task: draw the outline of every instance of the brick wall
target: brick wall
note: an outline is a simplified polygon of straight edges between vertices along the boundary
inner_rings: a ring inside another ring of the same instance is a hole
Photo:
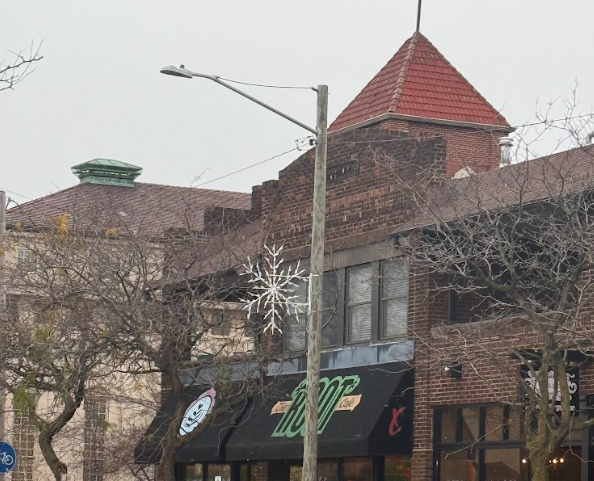
[[[210,235],[216,235],[221,233],[230,231],[232,229],[236,229],[254,220],[259,216],[250,210],[236,209],[225,207],[213,206],[208,208],[204,212],[204,231]]]
[[[382,129],[394,129],[407,131],[413,136],[423,136],[428,137],[437,136],[445,140],[447,145],[446,155],[447,159],[445,171],[446,176],[450,177],[464,167],[469,167],[476,173],[498,168],[500,161],[500,149],[497,141],[507,133],[497,130],[488,130],[447,125],[399,120],[384,120],[378,125]]]
[[[490,403],[496,402],[515,403],[521,399],[518,374],[519,362],[510,355],[510,347],[532,349],[543,345],[543,341],[526,320],[518,319],[469,322],[461,324],[449,323],[446,294],[432,294],[435,290],[431,280],[422,284],[422,277],[411,284],[412,310],[420,303],[426,302],[427,308],[426,325],[421,320],[424,316],[416,316],[413,323],[415,343],[415,413],[414,424],[413,481],[427,481],[431,480],[432,456],[429,452],[432,446],[433,413],[434,407],[445,406]],[[594,394],[594,366],[592,361],[580,366],[580,395]],[[462,364],[462,376],[460,380],[441,376],[442,366],[449,364]],[[592,318],[586,314],[576,331],[584,330],[590,332],[594,326]],[[468,295],[462,308],[468,315],[472,296]]]
[[[387,228],[392,228],[410,219],[414,214],[414,204],[409,196],[396,183],[393,169],[399,170],[400,175],[417,176],[427,172],[444,169],[446,146],[442,139],[435,137],[428,139],[412,137],[409,133],[372,127],[332,136],[328,148],[328,174],[326,216],[326,242],[335,248],[346,247],[349,241],[362,234],[381,231]],[[314,153],[310,150],[279,173],[279,180],[266,182],[262,187],[262,212],[265,229],[277,244],[283,244],[286,249],[300,249],[300,255],[305,256],[310,245],[314,163]]]
[[[403,177],[413,182],[427,182],[433,177],[451,176],[465,165],[477,172],[499,167],[498,135],[470,129],[405,122],[386,121],[380,125],[332,135],[329,140],[326,218],[326,251],[338,250],[386,238],[415,215],[415,203],[395,179],[394,168]],[[281,244],[297,258],[309,255],[313,187],[314,153],[309,151],[279,173],[278,181],[269,181],[256,189],[257,203],[262,212],[264,228],[277,245]],[[413,481],[430,481],[432,477],[433,448],[433,388],[438,392],[448,387],[437,386],[435,369],[427,362],[415,363],[415,402],[412,477]],[[425,273],[412,273],[410,287],[409,326],[411,338],[429,338],[431,326],[448,320],[448,301],[445,295],[431,297],[431,278]],[[422,351],[430,344],[416,343],[416,358],[429,359],[431,353]]]
[[[415,388],[413,430],[413,447],[411,471],[411,481],[430,481],[432,477],[433,435],[433,412],[430,401],[430,390],[431,372],[430,365],[425,363],[417,364],[417,358],[427,358],[429,354],[425,344],[415,341],[415,375],[414,384]],[[414,339],[426,339],[429,334],[431,317],[439,315],[441,306],[437,299],[430,303],[429,292],[430,277],[426,273],[413,271],[411,273],[409,288],[409,336]]]

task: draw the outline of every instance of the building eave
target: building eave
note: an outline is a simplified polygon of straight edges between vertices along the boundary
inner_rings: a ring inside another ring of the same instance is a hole
[[[485,124],[468,122],[464,122],[444,119],[436,119],[410,115],[393,113],[387,113],[376,117],[369,119],[335,130],[327,132],[329,136],[341,133],[345,133],[356,129],[368,127],[389,120],[398,120],[438,125],[476,129],[482,130],[488,132],[495,132],[510,133],[516,130],[514,127],[508,126]]]

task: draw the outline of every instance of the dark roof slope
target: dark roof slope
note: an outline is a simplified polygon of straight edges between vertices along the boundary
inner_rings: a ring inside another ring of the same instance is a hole
[[[447,60],[421,33],[417,32],[409,38],[392,58],[345,109],[329,127],[332,132],[389,113],[432,119],[437,119],[504,127],[509,127],[506,120]]]
[[[17,223],[21,223],[25,229],[40,229],[47,227],[49,219],[66,214],[70,223],[84,229],[96,228],[105,229],[122,226],[134,230],[147,227],[157,235],[169,229],[184,229],[201,230],[204,226],[204,210],[213,206],[247,210],[251,209],[251,193],[245,193],[141,183],[136,183],[134,187],[127,187],[82,183],[75,186],[12,208],[7,213],[7,226],[12,229]]]
[[[439,221],[448,222],[478,213],[542,201],[573,193],[594,189],[594,145],[587,145],[547,156],[456,180],[448,180],[442,185],[432,188],[428,193],[428,202],[423,211],[415,220],[398,228],[399,232],[434,224]]]
[[[182,282],[188,279],[195,279],[217,273],[224,272],[229,269],[234,269],[247,263],[249,259],[254,260],[261,252],[265,236],[263,232],[261,219],[258,219],[214,236],[204,238],[204,244],[198,257],[192,248],[183,250],[183,246],[176,256],[176,264],[163,282],[168,283]]]

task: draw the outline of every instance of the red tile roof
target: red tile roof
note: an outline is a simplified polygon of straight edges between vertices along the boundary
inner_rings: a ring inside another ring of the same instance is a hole
[[[505,119],[445,58],[421,33],[417,32],[403,44],[401,48],[346,108],[328,128],[332,132],[389,113],[426,118],[508,127],[508,123]]]
[[[251,209],[251,193],[246,193],[142,183],[135,183],[135,187],[126,187],[84,183],[75,186],[12,208],[7,211],[7,225],[10,229],[20,222],[26,230],[47,227],[49,221],[59,215],[67,214],[70,223],[80,228],[90,230],[94,229],[123,228],[135,230],[141,229],[148,230],[158,235],[169,229],[188,228],[200,231],[204,225],[204,211],[209,207],[222,207],[247,210]]]

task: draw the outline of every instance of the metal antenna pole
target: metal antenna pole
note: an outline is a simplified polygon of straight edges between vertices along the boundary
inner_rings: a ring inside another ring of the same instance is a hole
[[[422,0],[418,0],[417,22],[416,28],[416,32],[420,32],[421,15],[422,11]]]

